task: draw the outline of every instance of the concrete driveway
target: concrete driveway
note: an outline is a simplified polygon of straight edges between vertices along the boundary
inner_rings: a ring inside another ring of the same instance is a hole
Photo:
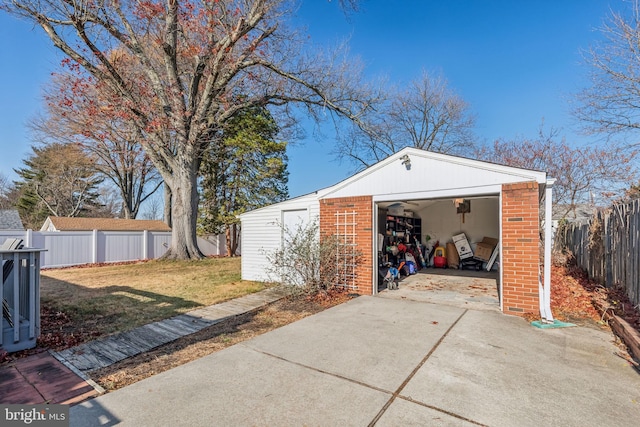
[[[618,356],[610,333],[583,327],[547,330],[536,329],[521,319],[490,311],[479,311],[430,303],[374,297],[361,297],[248,341],[71,408],[71,426],[123,425],[138,426],[367,426],[430,426],[490,425],[498,426],[636,426],[640,417],[640,375]]]

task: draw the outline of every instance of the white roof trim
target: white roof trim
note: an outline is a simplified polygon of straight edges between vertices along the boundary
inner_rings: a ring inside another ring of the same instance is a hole
[[[327,187],[327,188],[319,190],[309,193],[284,200],[280,202],[275,203],[255,209],[254,209],[235,216],[238,218],[241,218],[246,215],[255,213],[265,209],[272,208],[279,205],[284,204],[288,204],[295,201],[305,198],[310,197],[308,198],[317,200],[324,195],[325,192],[332,187]]]
[[[328,187],[324,193],[318,195],[319,199],[331,194],[394,162],[399,160],[403,155],[411,155],[464,166],[481,169],[523,178],[523,180],[534,180],[540,184],[545,184],[547,179],[546,173],[544,172],[524,169],[491,163],[479,160],[470,159],[449,155],[431,152],[411,147],[406,147],[385,159],[350,177],[331,187]]]
[[[547,176],[545,172],[519,168],[496,164],[484,161],[471,159],[428,151],[411,147],[406,147],[401,150],[384,159],[362,171],[357,173],[334,185],[309,193],[292,198],[273,204],[237,215],[238,219],[248,214],[252,214],[266,208],[271,208],[278,205],[288,203],[302,198],[309,197],[319,200],[343,188],[396,161],[401,157],[405,155],[411,155],[439,161],[462,165],[468,167],[477,168],[519,177],[529,181],[534,180],[540,184],[547,184]],[[450,190],[439,194],[444,197],[449,194],[460,194],[464,193],[470,196],[474,194],[492,194],[496,191],[493,187],[490,189],[486,188],[471,190],[472,187],[464,187],[458,191]],[[392,198],[416,198],[409,194],[402,195],[396,194]],[[377,197],[376,201],[383,201]],[[434,197],[433,191],[430,197]]]

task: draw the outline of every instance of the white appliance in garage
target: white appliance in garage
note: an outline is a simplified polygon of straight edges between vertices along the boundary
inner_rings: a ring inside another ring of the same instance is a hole
[[[458,252],[460,260],[464,260],[468,258],[473,258],[473,252],[466,236],[463,232],[462,234],[454,235],[452,238]]]

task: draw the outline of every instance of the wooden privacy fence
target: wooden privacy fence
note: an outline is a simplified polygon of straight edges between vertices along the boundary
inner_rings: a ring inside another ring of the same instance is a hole
[[[41,268],[51,268],[96,263],[105,263],[159,258],[168,250],[171,240],[171,232],[139,231],[79,231],[41,232],[29,230],[16,230],[10,231],[2,230],[0,234],[0,245],[8,238],[18,238],[23,240],[25,247],[44,249],[40,262]],[[223,235],[199,237],[198,244],[202,252],[206,255],[226,255],[225,236]]]
[[[592,217],[588,223],[578,224],[570,224],[559,229],[556,238],[556,247],[560,249],[566,249],[572,252],[578,265],[586,270],[591,277],[599,281],[608,287],[619,285],[624,287],[631,302],[637,307],[640,303],[640,198],[628,203],[614,205],[608,209],[599,211]]]

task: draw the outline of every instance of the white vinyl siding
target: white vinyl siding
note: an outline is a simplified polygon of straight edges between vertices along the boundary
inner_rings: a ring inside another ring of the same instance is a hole
[[[269,265],[267,255],[280,248],[282,243],[282,225],[287,221],[297,221],[303,211],[302,215],[307,217],[309,222],[317,219],[319,215],[319,203],[316,194],[311,194],[252,211],[241,215],[242,267],[242,280],[270,281],[267,270]],[[285,216],[284,212],[292,212]]]

